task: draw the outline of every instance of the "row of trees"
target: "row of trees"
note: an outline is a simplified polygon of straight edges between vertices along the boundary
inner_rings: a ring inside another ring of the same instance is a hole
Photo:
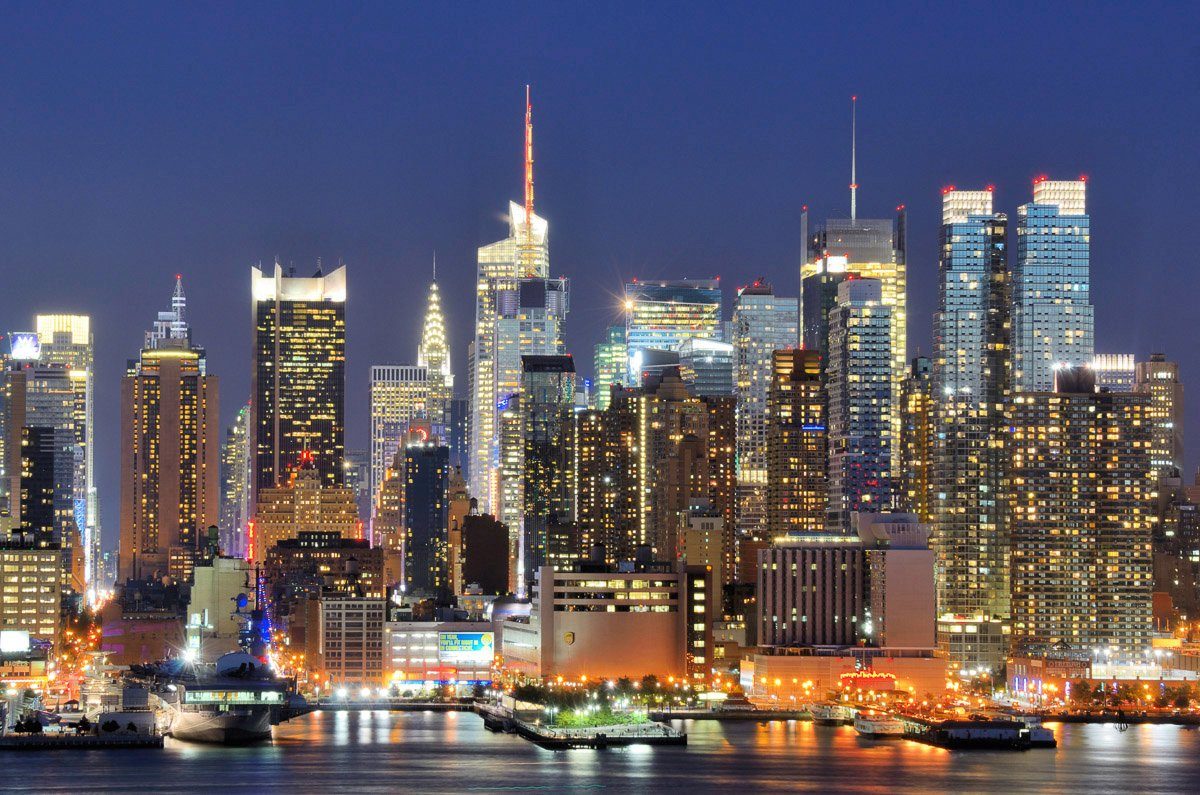
[[[1143,706],[1152,705],[1158,708],[1174,707],[1181,709],[1186,709],[1197,696],[1196,689],[1189,683],[1167,686],[1162,683],[1147,683],[1149,689],[1128,683],[1120,684],[1114,689],[1111,684],[1099,683],[1093,684],[1085,680],[1080,680],[1072,683],[1070,699],[1072,703],[1078,706],[1107,706],[1136,705]]]

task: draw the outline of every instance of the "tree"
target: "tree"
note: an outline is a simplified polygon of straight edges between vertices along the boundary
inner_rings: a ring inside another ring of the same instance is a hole
[[[109,733],[117,731],[120,727],[119,723],[115,720],[110,719],[102,724],[101,728],[104,732]]]
[[[77,725],[77,733],[82,734],[89,733],[92,727],[91,723],[85,715],[80,720]]]
[[[1084,706],[1092,704],[1095,700],[1095,689],[1085,680],[1081,679],[1071,684],[1071,701],[1078,706]]]
[[[129,732],[134,733],[138,733],[138,728],[136,724],[132,721],[127,724],[126,728]]]

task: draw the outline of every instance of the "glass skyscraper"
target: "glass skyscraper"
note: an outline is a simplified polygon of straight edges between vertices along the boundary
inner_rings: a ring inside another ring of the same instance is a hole
[[[1052,389],[1055,367],[1092,364],[1094,352],[1094,309],[1090,301],[1090,219],[1086,212],[1086,181],[1052,181],[1040,176],[1034,183],[1033,202],[1018,207],[1017,255],[1013,273],[1013,313],[1014,381],[1017,390],[1048,391]]]
[[[611,389],[613,385],[623,385],[627,383],[628,375],[628,360],[624,326],[614,325],[606,330],[605,339],[594,346],[595,398],[595,409],[602,411],[608,408],[611,400]]]
[[[775,296],[772,285],[760,280],[740,290],[733,306],[732,334],[735,360],[734,371],[737,400],[737,462],[738,504],[737,527],[739,534],[758,538],[766,537],[768,467],[767,454],[768,439],[767,420],[768,398],[774,377],[773,354],[777,350],[795,347],[798,333],[798,299]]]
[[[718,340],[722,339],[721,316],[721,292],[718,280],[680,280],[676,281],[636,281],[626,284],[624,305],[626,321],[626,337],[630,381],[636,385],[642,369],[643,351],[650,349],[676,351],[685,340],[696,337]]]

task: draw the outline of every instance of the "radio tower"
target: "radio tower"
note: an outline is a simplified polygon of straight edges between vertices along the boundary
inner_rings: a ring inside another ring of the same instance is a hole
[[[858,186],[856,178],[856,108],[857,96],[852,94],[852,153],[851,162],[850,205],[850,220],[856,220],[856,194]]]

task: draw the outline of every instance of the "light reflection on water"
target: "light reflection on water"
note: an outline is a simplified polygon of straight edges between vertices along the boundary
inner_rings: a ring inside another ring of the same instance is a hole
[[[688,747],[545,751],[517,737],[486,732],[479,717],[468,713],[392,713],[379,711],[316,713],[277,728],[274,742],[249,747],[226,748],[168,741],[165,751],[103,751],[6,754],[0,767],[0,790],[157,792],[206,790],[328,792],[584,791],[601,788],[614,791],[754,792],[797,789],[886,793],[943,791],[1000,793],[1086,790],[1091,793],[1195,791],[1200,775],[1200,733],[1171,726],[1135,726],[1121,733],[1112,725],[1058,725],[1059,749],[1021,752],[954,752],[900,740],[872,741],[861,739],[850,727],[823,727],[804,722],[676,722],[690,734]]]

